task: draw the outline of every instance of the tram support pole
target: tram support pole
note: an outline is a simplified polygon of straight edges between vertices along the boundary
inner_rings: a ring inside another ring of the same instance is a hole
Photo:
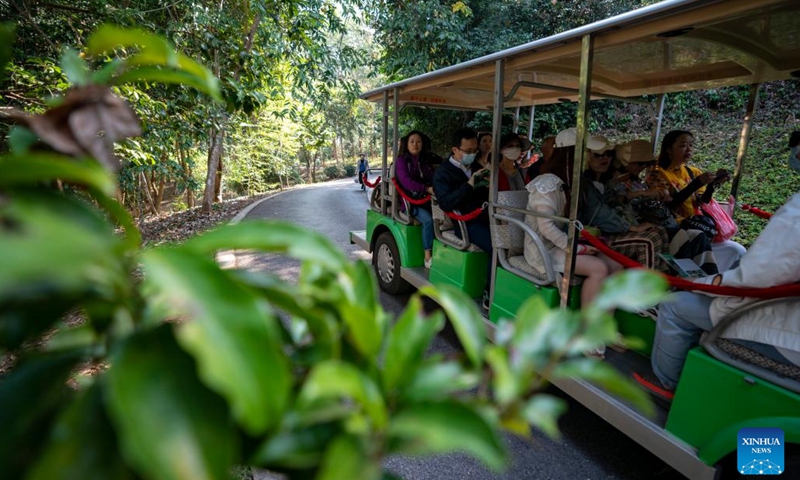
[[[383,108],[382,131],[382,140],[383,144],[381,149],[382,155],[382,175],[385,175],[387,171],[388,129],[389,110],[388,89],[383,91],[383,99],[382,104]],[[385,216],[388,212],[386,202],[386,197],[388,193],[388,186],[387,182],[381,182],[380,189],[380,202],[381,214]]]
[[[665,106],[666,100],[666,94],[659,94],[657,97],[656,102],[658,110],[655,119],[655,127],[653,131],[651,139],[651,143],[653,147],[653,155],[656,156],[659,151],[657,142],[661,136],[661,131],[663,120],[663,114]]]
[[[760,85],[756,83],[751,85],[749,98],[747,108],[740,138],[735,170],[733,176],[731,187],[731,194],[734,198],[734,202],[736,201],[740,182],[743,171],[743,164],[749,142],[752,121],[757,108],[758,101],[758,96]]]
[[[529,116],[528,129],[527,136],[529,141],[532,141],[533,130],[534,122],[533,124],[535,112],[535,105],[531,105],[530,108]]]
[[[493,110],[492,139],[493,139],[492,150],[492,159],[501,159],[500,149],[502,120],[504,105],[504,77],[505,59],[500,59],[495,62],[495,76]],[[494,225],[497,221],[494,217],[494,205],[497,199],[499,167],[500,161],[496,160],[491,163],[491,176],[489,197],[490,199],[488,210],[490,221],[490,229],[494,229]],[[490,300],[493,299],[494,291],[494,279],[497,266],[497,252],[493,248],[493,254],[491,259],[492,265],[489,281],[490,291]],[[518,119],[518,112],[518,108],[515,117],[515,126]]]
[[[577,218],[579,206],[581,179],[584,168],[588,129],[589,99],[590,101],[593,55],[593,44],[594,38],[590,33],[582,37],[580,69],[579,94],[576,129],[577,135],[575,149],[575,157],[570,185],[571,199],[569,217],[572,221]],[[566,308],[570,299],[570,281],[573,274],[575,259],[577,229],[574,222],[570,222],[568,229],[568,240],[565,263],[565,268],[560,291],[560,302],[561,308]]]

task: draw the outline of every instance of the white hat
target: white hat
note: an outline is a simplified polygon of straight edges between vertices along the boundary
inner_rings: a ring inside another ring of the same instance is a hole
[[[623,144],[617,145],[615,149],[616,153],[616,157],[623,166],[626,166],[630,163],[646,163],[653,162],[655,159],[653,152],[653,147],[650,141],[641,139],[637,139]]]
[[[600,154],[606,151],[614,149],[614,144],[608,141],[606,137],[599,135],[591,136],[589,140],[586,147],[594,153]]]
[[[558,133],[555,140],[555,147],[558,148],[574,146],[576,145],[577,132],[575,128],[568,128]],[[594,150],[604,148],[606,144],[598,140],[594,137],[588,137],[587,146],[590,150]]]

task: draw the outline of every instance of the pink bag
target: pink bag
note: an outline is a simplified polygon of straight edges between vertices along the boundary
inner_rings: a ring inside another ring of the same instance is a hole
[[[733,237],[737,232],[737,226],[727,211],[715,200],[711,199],[709,203],[700,204],[700,210],[705,214],[711,217],[715,222],[717,230],[717,234],[714,238],[713,242],[716,243],[723,242]]]

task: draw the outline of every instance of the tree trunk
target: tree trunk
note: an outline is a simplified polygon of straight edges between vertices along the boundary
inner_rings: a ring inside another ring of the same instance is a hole
[[[215,202],[222,202],[222,178],[224,167],[223,155],[224,149],[224,144],[220,148],[221,152],[220,153],[218,168],[216,174],[215,184],[214,188]]]
[[[209,150],[207,165],[208,169],[204,193],[201,210],[203,213],[210,214],[212,209],[212,205],[214,201],[217,172],[219,166],[222,153],[222,143],[224,139],[224,132],[216,127],[212,127],[211,136],[211,144]]]
[[[150,189],[149,183],[146,176],[144,172],[140,172],[140,179],[142,184],[140,189],[145,192],[145,200],[147,208],[146,210],[148,210],[154,213],[158,213],[153,200]]]
[[[184,173],[186,180],[186,201],[188,208],[194,208],[194,199],[193,190],[190,188],[189,183],[193,175],[191,168],[189,164],[186,160],[186,156],[183,148],[176,145],[180,161],[181,167]]]
[[[334,136],[332,144],[332,155],[334,162],[335,163],[339,163],[339,161],[337,151],[337,138],[339,137]]]

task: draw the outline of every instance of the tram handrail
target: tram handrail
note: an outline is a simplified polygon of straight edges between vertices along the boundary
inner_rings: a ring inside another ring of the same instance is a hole
[[[506,215],[495,213],[494,218],[512,223],[522,229],[525,234],[529,235],[536,245],[539,250],[545,265],[546,283],[541,283],[543,281],[524,272],[519,272],[524,278],[539,285],[551,284],[556,282],[556,274],[552,264],[552,260],[542,240],[533,230],[530,226],[523,221]],[[514,267],[510,265],[504,256],[497,257],[505,269],[518,271]],[[501,208],[513,209],[509,207],[503,207]]]

